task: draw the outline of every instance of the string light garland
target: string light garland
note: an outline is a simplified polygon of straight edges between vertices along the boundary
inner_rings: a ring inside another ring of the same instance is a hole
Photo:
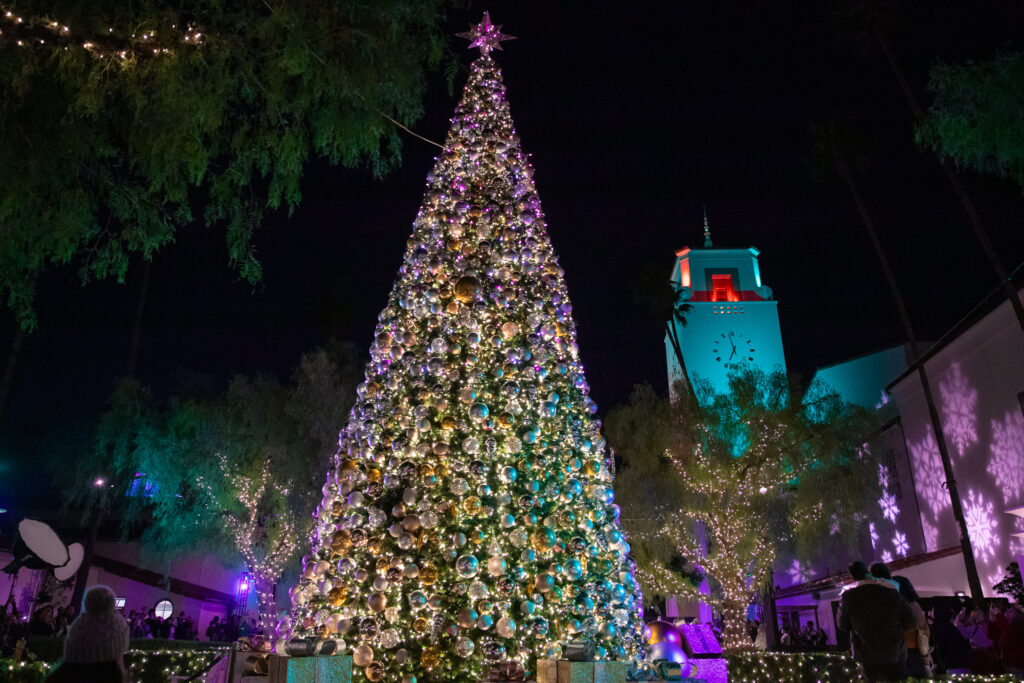
[[[124,659],[131,683],[155,683],[169,680],[171,675],[190,676],[200,673],[209,668],[219,659],[225,655],[229,648],[220,647],[195,650],[182,650],[164,649],[148,651],[144,650],[130,650],[125,653]]]
[[[815,681],[821,683],[851,683],[863,681],[859,665],[849,654],[824,652],[796,653],[780,652],[727,654],[729,682],[734,683],[763,683],[768,680],[777,683],[803,683],[807,681]],[[964,683],[1009,683],[1020,680],[1012,675],[946,674],[937,680],[958,681]]]
[[[129,650],[124,653],[124,660],[131,683],[163,683],[169,680],[171,676],[192,676],[207,670],[228,652],[229,648],[223,647],[205,648],[199,649]],[[40,683],[54,669],[54,664],[42,661],[16,661],[8,659],[0,659],[0,679],[8,683]]]
[[[41,683],[50,672],[52,668],[51,664],[41,661],[17,661],[10,659],[0,658],[0,679],[6,683]]]
[[[599,659],[629,658],[641,648],[640,595],[612,491],[605,446],[578,354],[571,302],[547,232],[531,169],[513,124],[499,68],[489,54],[506,37],[486,19],[472,33],[483,54],[474,63],[442,153],[428,179],[425,196],[386,308],[380,313],[369,362],[317,511],[312,545],[299,584],[291,591],[291,616],[278,626],[282,637],[336,642],[338,651],[351,652],[359,681],[479,681],[494,662],[515,661],[532,671],[535,657],[559,658],[567,641],[593,642]]]
[[[28,16],[17,13],[4,4],[0,4],[0,45],[12,43],[22,48],[55,45],[64,49],[80,48],[99,58],[112,58],[124,61],[158,55],[166,55],[182,47],[195,47],[203,45],[206,39],[200,28],[190,24],[179,30],[177,23],[170,23],[161,33],[152,28],[123,34],[110,26],[105,34],[91,35],[73,28],[62,22],[39,16]]]

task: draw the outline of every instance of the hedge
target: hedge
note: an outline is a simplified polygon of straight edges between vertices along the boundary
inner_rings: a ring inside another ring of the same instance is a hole
[[[169,641],[141,639],[131,641],[131,649],[125,653],[124,662],[129,674],[129,680],[133,683],[165,683],[172,674],[190,676],[208,669],[228,648],[223,644],[202,643],[191,641]],[[41,658],[31,662],[20,662],[10,659],[0,659],[0,680],[4,683],[41,683],[56,664]],[[40,652],[34,646],[53,652],[52,644],[34,640],[30,645],[30,651],[38,657]],[[49,638],[44,641],[55,640],[62,644],[62,639]]]
[[[845,653],[813,652],[800,653],[784,652],[758,652],[752,653],[727,654],[729,683],[761,683],[765,681],[776,683],[853,683],[863,681],[856,663],[850,655]],[[953,674],[930,680],[956,681],[963,683],[1011,683],[1021,681],[1018,677],[1010,675],[969,675]],[[907,681],[924,680],[908,678]]]

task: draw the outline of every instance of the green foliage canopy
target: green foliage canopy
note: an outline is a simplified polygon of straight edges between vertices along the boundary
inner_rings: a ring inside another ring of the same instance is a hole
[[[270,540],[275,532],[274,520],[288,515],[305,520],[320,497],[321,480],[337,448],[337,433],[345,425],[362,365],[352,345],[335,344],[303,355],[287,386],[266,375],[235,376],[220,395],[185,390],[161,405],[149,389],[132,378],[120,381],[94,431],[94,447],[80,458],[58,464],[58,480],[69,503],[84,502],[105,491],[104,507],[120,516],[125,534],[140,538],[148,554],[156,560],[184,552],[211,552],[226,561],[237,559],[227,518],[242,519],[247,513],[241,499],[253,492],[238,486],[257,487],[265,467],[279,488],[268,487],[258,504]],[[158,487],[152,497],[124,495],[138,472]],[[89,486],[98,476],[107,482],[103,489]]]
[[[133,253],[147,259],[174,239],[177,229],[199,218],[224,229],[230,264],[245,280],[258,281],[262,272],[252,239],[267,209],[294,208],[301,199],[300,181],[305,164],[315,156],[350,167],[367,162],[378,175],[397,162],[401,148],[397,129],[385,116],[408,126],[420,116],[427,71],[438,64],[444,50],[438,15],[446,0],[377,0],[373,2],[309,0],[234,3],[221,0],[198,0],[185,6],[153,0],[126,3],[115,0],[62,2],[23,0],[10,6],[24,22],[0,18],[0,294],[26,330],[35,326],[33,303],[37,279],[51,264],[76,264],[82,280],[124,276]],[[68,34],[45,32],[56,21],[68,27]]]
[[[695,593],[684,564],[680,572],[679,556],[699,565],[717,586],[729,629],[734,629],[750,598],[749,578],[755,588],[767,578],[775,557],[808,558],[858,543],[866,512],[877,498],[877,465],[865,443],[877,428],[870,414],[847,404],[821,384],[804,393],[781,373],[768,374],[752,368],[732,372],[729,391],[717,395],[707,383],[697,383],[697,403],[670,402],[646,386],[637,387],[627,405],[614,408],[605,421],[605,435],[623,464],[615,480],[616,493],[645,593]]]
[[[1012,180],[1024,190],[1024,53],[1005,53],[988,60],[951,64],[940,63],[932,67],[928,89],[935,93],[935,99],[916,132],[917,143],[962,167]]]

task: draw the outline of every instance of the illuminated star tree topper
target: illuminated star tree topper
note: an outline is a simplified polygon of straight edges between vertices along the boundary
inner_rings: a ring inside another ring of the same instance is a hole
[[[501,25],[492,24],[488,12],[485,11],[482,21],[467,32],[457,34],[457,36],[471,41],[470,48],[478,47],[483,55],[487,55],[493,49],[501,50],[501,41],[515,40],[515,36],[504,34],[500,31]]]

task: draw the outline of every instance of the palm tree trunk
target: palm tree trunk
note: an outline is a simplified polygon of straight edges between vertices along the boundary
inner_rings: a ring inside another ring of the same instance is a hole
[[[696,404],[696,395],[689,378],[684,358],[678,336],[675,329],[675,323],[670,320],[665,323],[666,334],[670,341],[676,358],[681,370],[681,381],[684,386],[684,399],[692,404]],[[669,386],[670,392],[673,387]]]
[[[961,501],[944,434],[925,367],[901,292],[879,239],[872,220],[848,165],[843,160],[836,160],[837,171],[846,183],[855,203],[865,228],[868,233],[891,290],[911,351],[913,362],[917,364],[917,372],[920,380],[941,459],[955,519],[959,529],[961,549],[972,597],[978,605],[983,604],[984,597]]]
[[[16,330],[5,366],[2,378],[0,378],[0,417],[2,417],[5,405],[10,392],[16,367],[24,337],[24,329],[18,324]]]
[[[1020,327],[1024,332],[1024,307],[1010,278],[993,246],[986,230],[971,199],[961,181],[952,163],[947,159],[940,158],[940,165],[953,188],[984,252],[995,272],[1017,318]],[[923,120],[924,112],[900,65],[893,52],[885,34],[879,27],[873,26],[872,34],[886,58],[902,91],[915,119]]]

